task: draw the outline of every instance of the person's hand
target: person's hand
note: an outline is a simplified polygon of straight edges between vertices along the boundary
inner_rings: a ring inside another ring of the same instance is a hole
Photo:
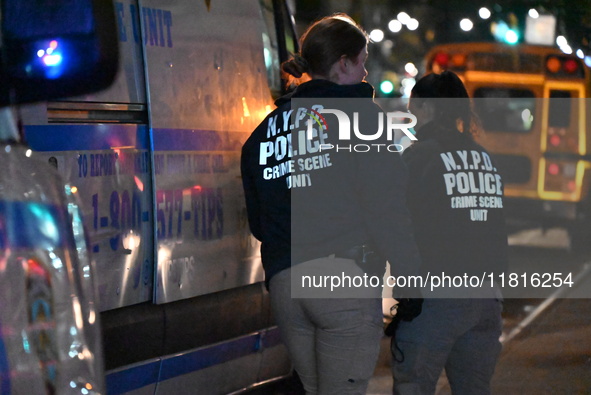
[[[405,321],[410,322],[419,315],[422,311],[423,298],[401,298],[396,305],[392,306],[390,310],[393,315],[391,322],[387,326],[384,331],[386,336],[394,337],[400,321]]]

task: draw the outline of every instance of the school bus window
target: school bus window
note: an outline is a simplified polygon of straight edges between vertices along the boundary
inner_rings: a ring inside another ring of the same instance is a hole
[[[530,54],[508,53],[497,53],[475,52],[476,53],[471,53],[469,57],[468,68],[472,70],[503,72],[538,73],[542,72],[543,68],[543,60],[541,56]]]
[[[531,131],[534,121],[536,102],[533,91],[523,89],[500,88],[478,88],[473,93],[475,110],[481,121],[485,131],[500,132],[527,133]]]
[[[549,115],[549,127],[569,127],[571,116],[571,103],[572,91],[554,90],[550,90]]]

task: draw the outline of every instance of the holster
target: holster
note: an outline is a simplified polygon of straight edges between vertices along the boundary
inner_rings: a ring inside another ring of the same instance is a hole
[[[359,267],[366,273],[371,276],[375,275],[379,276],[383,276],[385,271],[385,260],[381,258],[377,252],[373,249],[371,245],[366,243],[364,244],[356,245],[347,249],[342,250],[338,252],[335,252],[334,256],[338,258],[350,259],[354,260]]]

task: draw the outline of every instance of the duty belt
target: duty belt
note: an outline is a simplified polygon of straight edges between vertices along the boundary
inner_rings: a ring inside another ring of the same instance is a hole
[[[358,264],[363,264],[367,263],[369,258],[374,254],[373,248],[367,244],[361,244],[363,245],[358,245],[342,250],[338,252],[334,253],[334,257],[355,260]]]

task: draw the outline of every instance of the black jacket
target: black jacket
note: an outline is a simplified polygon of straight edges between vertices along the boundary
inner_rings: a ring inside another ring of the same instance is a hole
[[[306,128],[303,124],[295,126],[294,116],[303,105],[307,110],[301,113],[312,115],[312,103],[320,103],[326,108],[345,108],[346,112],[358,111],[360,115],[360,129],[376,131],[380,109],[373,101],[373,88],[367,83],[352,85],[338,85],[325,80],[313,80],[299,86],[292,94],[279,100],[278,107],[258,126],[243,146],[241,166],[250,228],[254,236],[262,242],[261,253],[267,281],[278,272],[300,262],[329,255],[363,243],[371,243],[384,259],[389,260],[398,274],[418,274],[419,258],[410,223],[410,216],[405,204],[407,173],[399,153],[390,152],[385,148],[389,143],[384,132],[380,141],[361,141],[353,134],[351,141],[339,141],[339,126],[334,115],[314,116],[315,137],[311,143],[304,140]],[[353,146],[362,150],[371,144],[383,144],[379,153],[377,149],[364,153],[337,149],[317,151],[321,131],[324,143],[342,147]],[[285,141],[289,145],[285,152]],[[320,129],[320,119],[324,123]]]
[[[417,130],[418,141],[404,151],[403,158],[409,170],[408,205],[411,212],[415,235],[421,256],[423,273],[461,275],[465,274],[481,276],[485,273],[500,272],[507,269],[507,236],[503,212],[503,187],[502,180],[489,154],[469,136],[452,129],[446,129],[434,123],[430,123]]]

